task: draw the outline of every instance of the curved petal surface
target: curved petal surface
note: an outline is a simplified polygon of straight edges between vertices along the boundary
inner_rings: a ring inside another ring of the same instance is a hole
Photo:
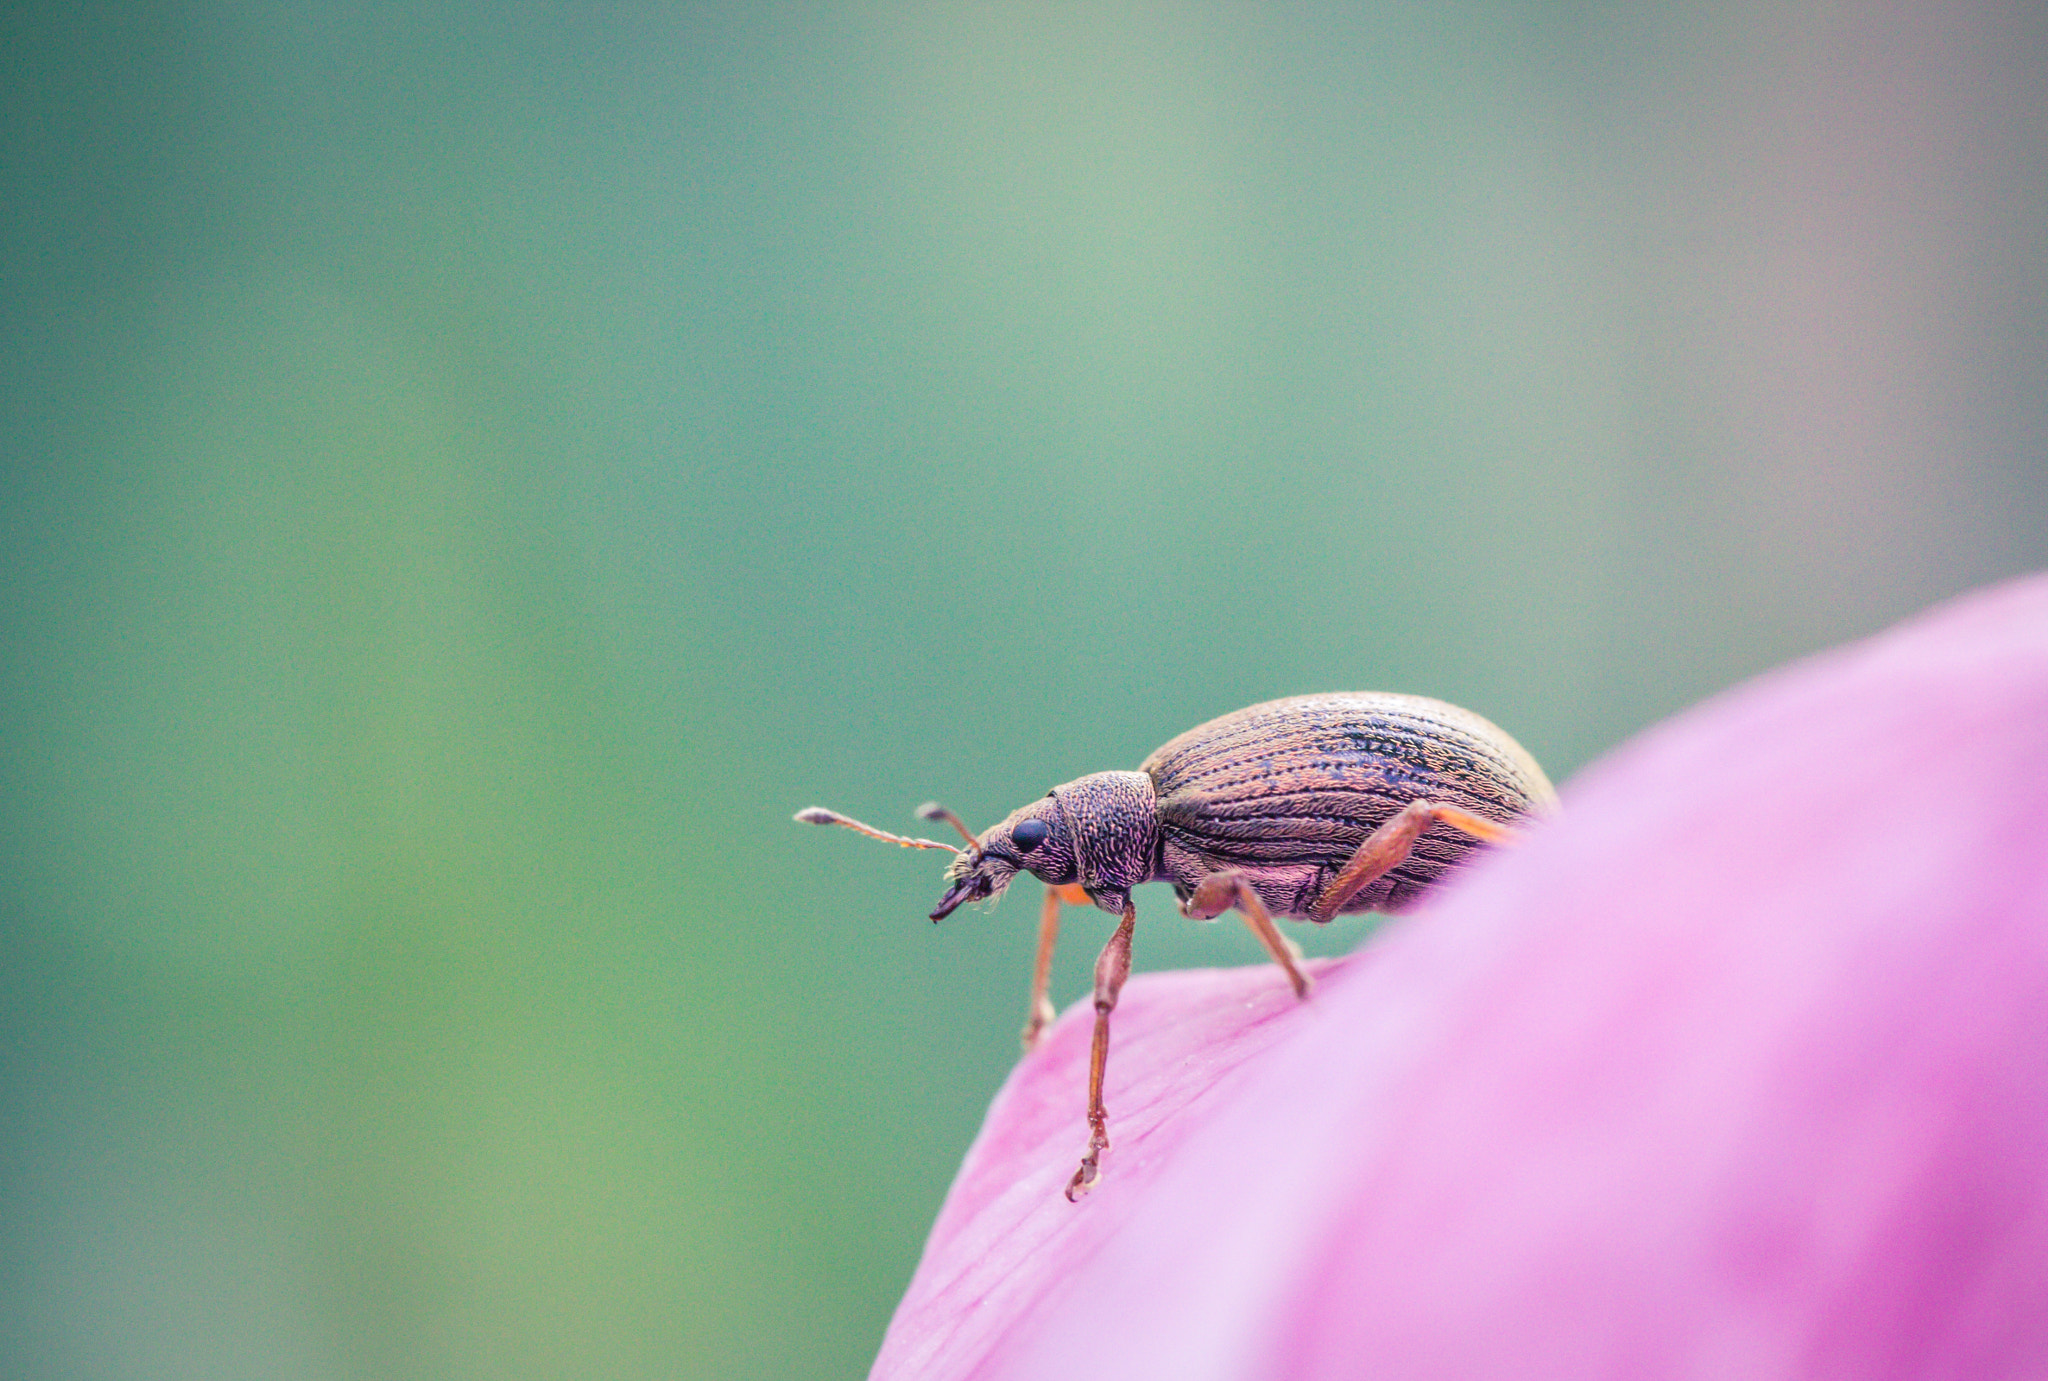
[[[1999,1377],[2048,1373],[2048,580],[2032,579],[1986,591],[1864,643],[1777,672],[1652,730],[1568,786],[1564,817],[1471,873],[1429,909],[1389,927],[1296,1008],[1261,970],[1134,979],[1119,1012],[1109,1097],[1119,1144],[1098,1192],[1076,1208],[1057,1197],[1077,1144],[1086,1031],[1075,1012],[1005,1089],[946,1207],[875,1372],[886,1377]]]

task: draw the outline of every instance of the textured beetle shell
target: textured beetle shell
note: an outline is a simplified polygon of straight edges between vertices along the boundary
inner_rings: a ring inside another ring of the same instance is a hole
[[[1155,785],[1159,826],[1154,878],[1172,882],[1183,899],[1200,877],[1223,868],[1240,868],[1274,913],[1303,917],[1322,888],[1373,830],[1418,797],[1505,823],[1553,808],[1556,793],[1535,760],[1501,729],[1470,711],[1433,699],[1390,693],[1331,693],[1265,702],[1228,714],[1183,733],[1152,753],[1140,767]],[[1469,836],[1439,822],[1422,834],[1406,861],[1341,907],[1343,912],[1404,910],[1481,846]]]
[[[1147,773],[1141,772],[1100,772],[1056,787],[1052,793],[1068,825],[1075,852],[1079,882],[1100,907],[1113,912],[1122,909],[1131,888],[1151,879],[1157,849],[1155,788]]]

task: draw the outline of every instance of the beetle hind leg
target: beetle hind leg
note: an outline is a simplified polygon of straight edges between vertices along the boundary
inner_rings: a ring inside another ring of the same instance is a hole
[[[1508,844],[1520,839],[1519,831],[1458,807],[1416,799],[1372,832],[1317,898],[1309,912],[1309,918],[1318,923],[1329,923],[1344,904],[1406,860],[1420,836],[1433,824],[1441,822],[1485,843]]]

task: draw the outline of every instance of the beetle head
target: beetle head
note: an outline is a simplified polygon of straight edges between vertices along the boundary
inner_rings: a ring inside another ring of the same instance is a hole
[[[798,822],[846,827],[880,841],[904,847],[950,851],[957,855],[945,874],[948,887],[930,916],[936,922],[964,904],[1000,895],[1019,871],[1029,871],[1051,886],[1078,883],[1097,906],[1114,914],[1128,906],[1130,888],[1154,876],[1159,830],[1157,803],[1152,781],[1144,772],[1103,772],[1069,782],[1011,814],[976,838],[954,813],[933,802],[917,810],[919,818],[945,821],[959,832],[968,848],[886,832],[822,807],[811,806],[795,814]]]
[[[1115,914],[1128,903],[1130,888],[1150,878],[1158,831],[1156,799],[1150,778],[1141,772],[1104,772],[1064,784],[983,833],[947,870],[949,887],[932,914],[935,921],[966,902],[999,894],[1019,871],[1029,871],[1050,885],[1079,883],[1098,907]]]
[[[1076,881],[1076,864],[1071,840],[1055,797],[1051,793],[1012,813],[973,841],[974,848],[959,855],[946,871],[948,888],[930,916],[935,922],[962,905],[1001,894],[1019,871],[1028,871],[1050,884]]]

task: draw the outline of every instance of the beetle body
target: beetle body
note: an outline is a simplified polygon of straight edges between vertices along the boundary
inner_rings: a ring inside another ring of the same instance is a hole
[[[1053,1017],[1047,986],[1061,902],[1087,900],[1121,919],[1096,964],[1088,1108],[1090,1145],[1066,1192],[1074,1200],[1094,1183],[1109,1140],[1103,1090],[1111,1015],[1130,969],[1134,887],[1153,880],[1172,884],[1184,915],[1204,920],[1236,908],[1302,997],[1310,990],[1296,950],[1273,924],[1275,915],[1325,922],[1345,912],[1406,910],[1484,845],[1515,839],[1514,823],[1553,810],[1557,795],[1532,756],[1485,718],[1440,701],[1393,693],[1332,693],[1269,701],[1219,717],[1170,740],[1133,771],[1099,772],[1064,783],[975,837],[952,813],[932,803],[919,816],[950,821],[967,842],[946,872],[947,889],[930,916],[935,922],[968,902],[999,895],[1022,870],[1047,883],[1025,1044],[1028,1049]],[[951,845],[893,835],[817,806],[796,816],[807,823],[837,824],[907,847],[950,849]]]
[[[1388,693],[1331,693],[1270,701],[1227,714],[1181,734],[1148,756],[1136,772],[1101,772],[1061,785],[978,836],[979,857],[964,853],[947,873],[950,887],[933,915],[938,919],[962,903],[999,893],[1020,869],[1054,885],[1077,883],[1104,911],[1121,912],[1133,886],[1150,881],[1170,882],[1185,911],[1204,877],[1235,870],[1273,915],[1318,919],[1314,905],[1365,840],[1415,800],[1447,804],[1502,825],[1555,808],[1555,791],[1534,759],[1503,731],[1477,714],[1425,697]],[[1332,913],[1406,910],[1476,850],[1479,841],[1458,829],[1440,826],[1423,832],[1402,862],[1338,905]],[[1026,820],[1045,820],[1049,834],[1029,850],[1017,847],[1014,831]]]

